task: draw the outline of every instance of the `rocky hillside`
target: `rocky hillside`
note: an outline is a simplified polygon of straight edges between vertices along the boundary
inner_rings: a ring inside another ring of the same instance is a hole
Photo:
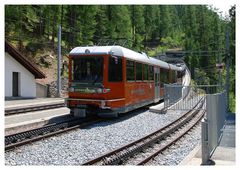
[[[57,94],[57,55],[52,51],[44,51],[44,53],[43,54],[39,54],[34,57],[35,58],[35,62],[41,70],[46,76],[46,78],[44,79],[36,79],[36,82],[41,84],[44,85],[49,86],[49,97],[55,97]],[[63,63],[65,63],[61,66],[65,69],[62,69],[62,93],[65,97],[66,91],[67,93],[68,74],[68,70],[67,65],[68,61],[66,56],[63,56]]]

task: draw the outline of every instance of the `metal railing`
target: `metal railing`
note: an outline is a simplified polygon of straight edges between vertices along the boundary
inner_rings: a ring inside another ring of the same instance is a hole
[[[226,91],[221,92],[223,93],[209,94],[206,97],[206,116],[202,122],[202,165],[208,165],[213,163],[213,161],[209,159],[213,154],[216,148],[219,144],[221,139],[222,133],[222,129],[223,129],[226,117],[227,106],[226,99]]]
[[[214,94],[223,91],[223,86],[215,85],[202,85],[190,86],[186,86],[175,84],[164,84],[164,110],[189,110],[193,108],[201,99],[206,97],[207,94]],[[201,108],[204,109],[206,109],[206,107]]]
[[[210,159],[216,148],[219,144],[221,137],[222,133],[222,129],[224,125],[226,116],[227,106],[226,99],[227,99],[226,95],[226,91],[224,90],[224,86],[216,85],[206,85],[188,86],[184,86],[176,84],[164,84],[164,110],[192,110],[196,104],[202,99],[205,99],[204,106],[200,109],[206,111],[206,114],[202,123],[202,165],[208,165],[214,163]]]

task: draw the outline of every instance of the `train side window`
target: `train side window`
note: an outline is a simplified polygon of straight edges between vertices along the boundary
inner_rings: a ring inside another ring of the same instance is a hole
[[[177,83],[181,84],[182,80],[182,75],[180,71],[177,71]]]
[[[136,80],[142,80],[142,64],[140,63],[136,63]]]
[[[165,74],[166,72],[165,76],[166,74],[165,83],[168,84],[170,83],[170,70],[165,69]]]
[[[174,74],[176,74],[174,70],[170,70],[170,82],[172,83],[176,83],[176,75]]]
[[[164,69],[161,68],[160,71],[160,86],[163,87],[166,82],[167,85],[168,81],[168,74],[169,74],[168,70]]]
[[[174,83],[177,83],[177,71],[174,71]]]
[[[161,67],[160,69],[160,86],[163,87],[164,81],[163,83],[164,79],[163,76],[164,78],[164,71]]]
[[[149,66],[149,79],[150,81],[154,80],[154,67],[153,66]]]
[[[148,80],[148,65],[144,64],[143,67],[143,80]]]
[[[111,82],[118,82],[122,81],[122,58],[117,57],[113,56],[115,57],[109,57],[108,72],[108,81]]]
[[[127,60],[126,64],[127,72],[126,70],[127,77],[127,81],[135,81],[135,77],[134,66],[134,61],[131,61]]]
[[[169,70],[169,82],[172,83],[173,83],[173,79],[172,70]]]

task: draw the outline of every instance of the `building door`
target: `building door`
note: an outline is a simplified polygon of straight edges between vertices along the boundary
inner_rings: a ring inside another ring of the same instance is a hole
[[[154,69],[155,81],[155,100],[153,101],[158,102],[160,99],[160,73],[159,68],[155,67]]]
[[[19,73],[17,72],[13,72],[12,77],[13,78],[12,81],[12,96],[15,97],[19,96]]]

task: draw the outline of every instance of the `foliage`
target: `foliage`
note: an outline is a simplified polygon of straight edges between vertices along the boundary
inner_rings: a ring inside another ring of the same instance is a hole
[[[230,52],[229,50],[230,56],[230,63],[231,61],[230,70],[230,99],[229,103],[230,111],[235,113],[236,97],[235,85],[236,77],[235,71],[236,67],[236,56],[235,52],[236,48],[235,45],[236,39],[235,34],[236,36],[235,28],[236,20],[235,15],[236,11],[236,5],[233,5],[229,11],[230,17],[230,21],[229,25],[230,29]]]
[[[234,93],[232,92],[230,92],[229,97],[229,108],[230,112],[235,113],[236,109],[235,111],[236,107],[236,98]]]
[[[170,48],[179,48],[187,51],[185,61],[190,69],[193,78],[197,83],[204,84],[218,84],[218,74],[214,65],[218,62],[226,62],[225,47],[225,40],[226,28],[228,25],[230,32],[230,43],[231,71],[231,84],[230,91],[235,95],[235,12],[235,5],[229,10],[230,16],[229,20],[225,19],[219,15],[217,10],[205,5],[5,5],[5,35],[6,39],[16,44],[20,51],[27,50],[33,57],[44,48],[49,48],[56,52],[56,47],[58,26],[61,25],[62,29],[62,49],[63,55],[67,55],[71,49],[77,46],[98,45],[110,45],[117,44],[125,46],[138,51],[144,51],[149,49],[148,54],[154,56],[165,51]],[[224,73],[223,79],[227,78]]]
[[[199,69],[195,69],[195,75],[196,75],[195,79],[195,83],[199,85],[210,85],[210,79],[207,75],[207,73],[203,70]]]
[[[168,49],[167,46],[161,46],[163,45],[159,46],[155,47],[157,48],[152,49],[148,49],[148,55],[152,57],[153,57],[159,54],[163,53]]]
[[[118,43],[119,40],[126,39],[125,46],[139,51],[149,47],[156,47],[160,45],[172,48],[178,47],[187,50],[210,50],[222,47],[224,40],[224,23],[216,12],[204,5],[115,5],[5,5],[5,11],[6,17],[5,32],[6,36],[9,40],[16,39],[23,41],[31,41],[40,43],[51,42],[52,46],[56,47],[58,25],[62,26],[62,42],[67,51],[76,46],[83,46],[97,44],[104,41],[106,45],[110,41]],[[192,60],[193,56],[189,57],[188,61],[193,62],[187,64],[200,63],[200,66],[205,64],[206,57],[201,57],[195,61]],[[221,46],[207,45],[216,39]],[[210,63],[207,58],[207,63]]]

